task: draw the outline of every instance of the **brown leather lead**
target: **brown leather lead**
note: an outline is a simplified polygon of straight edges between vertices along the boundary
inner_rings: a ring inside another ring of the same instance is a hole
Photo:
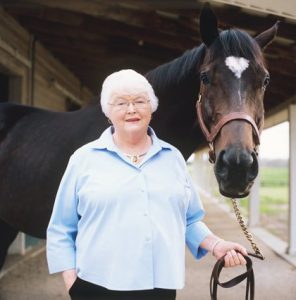
[[[217,300],[217,293],[218,285],[224,288],[229,288],[233,287],[237,285],[241,282],[246,279],[247,280],[246,289],[245,300],[254,300],[255,292],[255,283],[253,267],[251,258],[247,256],[243,256],[246,260],[247,264],[246,265],[246,272],[245,272],[230,280],[226,282],[221,283],[219,280],[219,276],[224,266],[224,257],[220,258],[216,263],[214,267],[211,275],[210,284],[210,290],[211,300]],[[247,253],[250,255],[259,258],[261,258],[251,253]]]

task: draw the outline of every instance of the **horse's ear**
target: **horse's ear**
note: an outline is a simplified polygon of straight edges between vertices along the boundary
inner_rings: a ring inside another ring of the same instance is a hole
[[[215,39],[219,36],[219,34],[216,15],[214,13],[209,3],[205,3],[205,4],[202,9],[200,17],[200,32],[202,40],[205,44],[206,46],[210,46]]]
[[[256,36],[255,39],[261,48],[264,49],[271,43],[275,36],[277,32],[280,21],[277,21],[272,27]]]

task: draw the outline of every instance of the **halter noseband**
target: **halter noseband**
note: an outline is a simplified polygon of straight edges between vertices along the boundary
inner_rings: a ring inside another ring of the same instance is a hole
[[[258,155],[258,147],[260,144],[260,136],[261,130],[259,130],[255,122],[251,116],[244,112],[231,112],[221,118],[218,123],[214,125],[212,129],[209,131],[204,122],[202,112],[202,82],[201,85],[201,90],[196,105],[198,120],[200,127],[209,145],[210,150],[209,151],[209,160],[211,163],[215,163],[216,159],[214,148],[214,141],[224,125],[229,122],[235,120],[240,120],[248,122],[252,126],[254,134],[255,142],[254,152]]]

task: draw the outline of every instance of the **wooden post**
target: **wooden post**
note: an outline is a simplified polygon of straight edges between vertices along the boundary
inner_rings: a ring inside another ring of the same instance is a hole
[[[289,163],[289,228],[289,236],[287,253],[291,255],[296,255],[296,104],[291,104],[289,107],[289,145],[290,143],[289,152],[289,158],[290,156]]]
[[[24,255],[26,251],[25,246],[25,234],[23,233],[19,233],[14,241],[10,246],[8,250],[8,254],[17,254]]]

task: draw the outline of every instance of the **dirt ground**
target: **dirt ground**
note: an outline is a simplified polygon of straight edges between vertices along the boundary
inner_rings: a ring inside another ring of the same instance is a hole
[[[17,256],[10,256],[6,263],[5,267],[0,280],[0,300],[50,300],[54,299],[65,300],[70,300],[66,292],[60,275],[48,275],[45,253],[45,248],[43,244],[42,246],[32,252],[27,254],[23,257]],[[256,281],[256,300],[296,300],[296,268],[286,262],[272,251],[261,241],[256,240],[267,258],[265,261],[261,261],[253,259]],[[200,261],[195,261],[189,252],[187,252],[186,261],[186,287],[177,293],[177,300],[206,300],[210,299],[209,292],[209,281],[212,268],[215,262],[214,258],[210,254]],[[219,208],[216,204],[204,198],[205,207],[207,212],[206,222],[211,229],[218,235],[225,239],[229,239],[243,243],[249,250],[249,246],[234,219],[229,217],[227,213]],[[218,288],[218,300],[235,300],[244,299],[244,292],[245,284],[243,283],[236,287],[231,289]],[[244,271],[243,267],[242,268],[228,269],[222,272],[221,280],[224,281]]]

